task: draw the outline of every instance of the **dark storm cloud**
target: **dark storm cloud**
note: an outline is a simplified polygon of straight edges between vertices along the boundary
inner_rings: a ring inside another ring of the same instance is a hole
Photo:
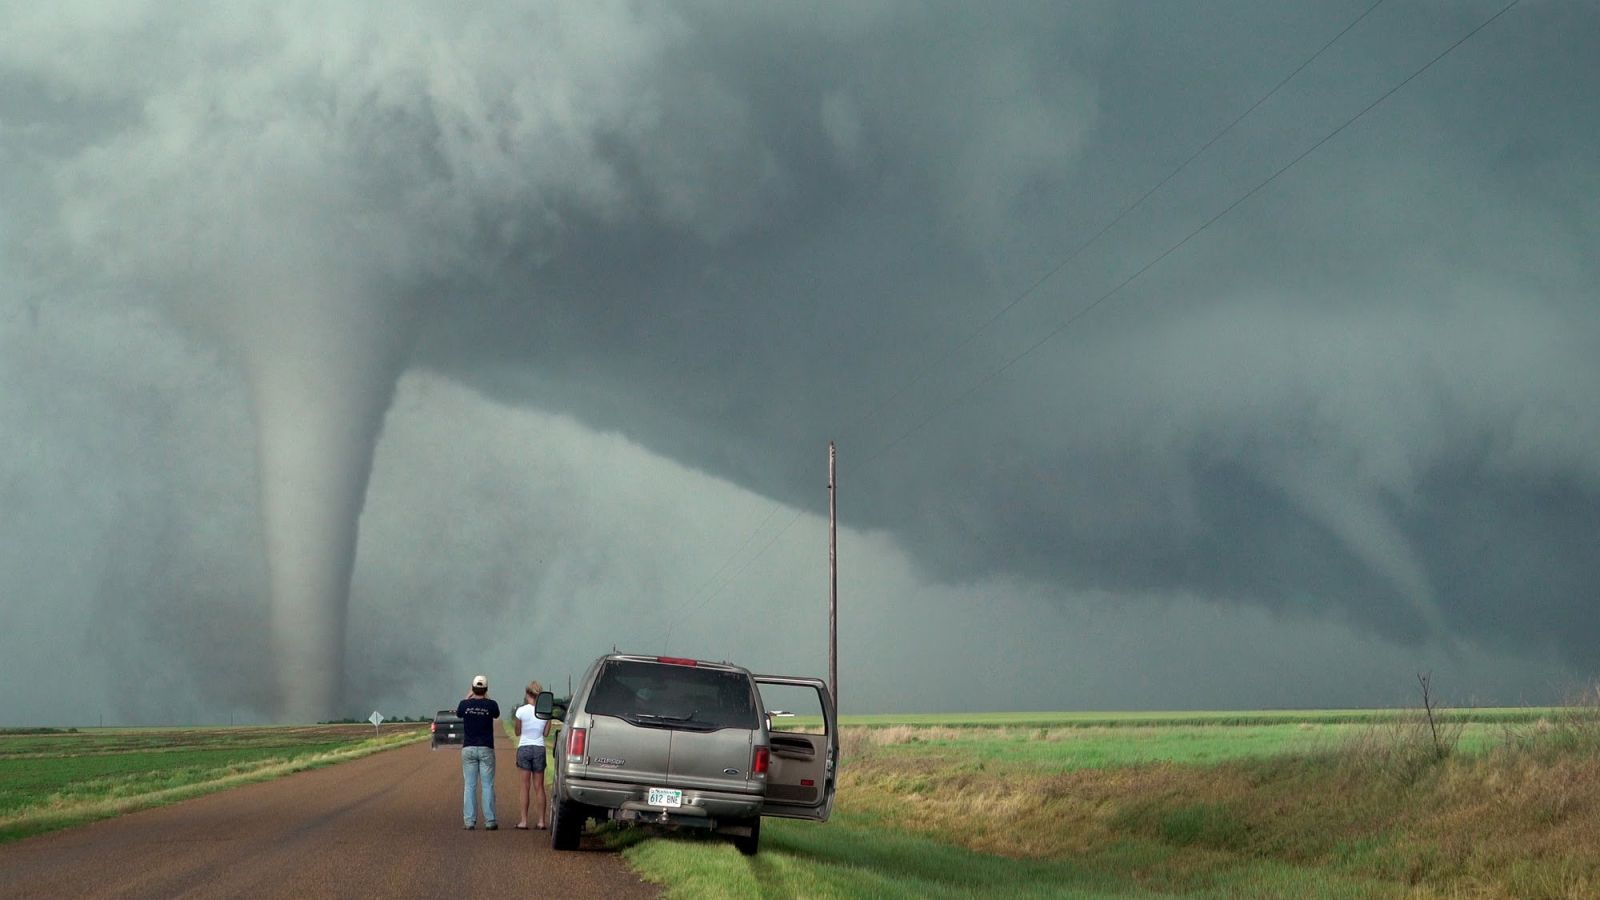
[[[891,534],[926,573],[954,585],[997,576],[1040,580],[1064,590],[1313,611],[1409,642],[1475,639],[1592,664],[1595,629],[1583,620],[1600,579],[1592,553],[1600,479],[1595,255],[1600,121],[1583,90],[1600,79],[1593,9],[1560,2],[1522,4],[1082,320],[1022,359],[1016,356],[1392,87],[1499,8],[1497,3],[1387,2],[1175,180],[990,327],[977,330],[1370,4],[1002,5],[855,3],[820,6],[537,4],[517,11],[141,5],[8,11],[17,39],[1,48],[0,150],[15,203],[0,222],[9,255],[37,277],[27,302],[50,316],[55,293],[111,281],[257,370],[293,351],[341,362],[324,380],[362,385],[355,403],[374,429],[405,359],[513,405],[563,414],[785,503],[814,506],[823,442],[841,440],[847,520]]]
[[[1582,38],[1593,14],[1560,4],[1516,10],[1086,319],[965,402],[967,389],[1424,64],[1495,8],[1402,3],[1383,9],[1137,214],[961,354],[938,357],[1206,138],[1359,11],[1333,5],[1288,23],[1263,51],[1258,8],[1199,22],[1125,14],[1091,42],[1041,41],[1060,54],[1016,52],[1014,90],[982,99],[926,93],[914,105],[951,121],[950,135],[993,150],[905,147],[869,68],[798,65],[782,81],[785,128],[765,132],[791,188],[769,223],[716,244],[627,228],[593,228],[526,275],[530,290],[496,310],[459,354],[438,358],[505,396],[586,397],[568,408],[680,457],[800,502],[812,493],[813,447],[824,435],[844,438],[848,513],[858,521],[905,535],[907,550],[950,579],[1017,571],[1080,588],[1194,592],[1237,601],[1343,609],[1372,628],[1413,642],[1464,634],[1535,649],[1556,641],[1572,660],[1593,663],[1591,632],[1580,625],[1600,575],[1585,547],[1596,533],[1597,417],[1582,399],[1599,387],[1593,256],[1596,117],[1573,106],[1572,86],[1593,81],[1597,56]],[[1059,153],[1020,172],[990,172],[985,204],[947,206],[941,185],[972,177],[966,159],[1007,155],[1013,135],[973,118],[990,103],[1069,109],[1049,88],[1069,84],[1096,101],[1054,138]],[[842,170],[803,137],[827,134],[820,111],[831,89],[860,114],[852,141],[880,149],[878,170]],[[980,39],[950,28],[983,71]],[[512,361],[530,359],[543,383],[531,387]],[[508,362],[472,376],[485,351]],[[916,24],[883,36],[919,40]],[[913,380],[931,356],[937,371]]]

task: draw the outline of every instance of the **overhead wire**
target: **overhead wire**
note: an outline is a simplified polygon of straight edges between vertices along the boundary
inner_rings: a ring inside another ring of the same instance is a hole
[[[1223,208],[1099,297],[1073,313],[993,371],[982,377],[951,401],[937,408],[908,429],[870,455],[860,465],[865,467],[979,391],[1038,349],[1058,336],[1206,230],[1363,117],[1513,8],[1523,0],[1511,0],[1507,4],[1385,92]]]
[[[735,582],[746,570],[763,556],[804,514],[805,510],[801,509],[794,512],[788,520],[756,553],[751,556],[712,592],[691,609],[685,609],[678,618],[685,618],[696,614],[724,591],[729,586]],[[777,507],[751,536],[752,539],[782,507]],[[667,629],[666,640],[670,641],[671,634],[677,623],[676,618]],[[751,541],[747,539],[743,546],[748,546]],[[729,558],[730,564],[736,555]],[[726,568],[726,562],[722,568]]]
[[[691,596],[698,597],[727,570],[739,556],[755,539],[766,526],[782,509],[782,505],[776,505],[751,532],[740,545],[708,578],[704,580]],[[669,643],[679,619],[673,619],[668,625],[664,638],[664,643]],[[688,613],[696,613],[717,595],[713,593]],[[730,581],[735,579],[744,571],[742,567],[730,577]],[[787,525],[777,533],[780,537],[788,529]],[[766,552],[764,547],[752,560],[760,557],[760,553]]]
[[[1190,154],[1156,183],[1119,211],[1114,217],[1034,280],[1008,302],[950,347],[919,364],[916,375],[882,400],[869,405],[844,425],[844,431],[854,428],[878,410],[891,404],[908,390],[923,382],[936,367],[963,350],[1001,319],[1032,296],[1044,285],[1163,188],[1321,56],[1387,0],[1375,0],[1339,31]],[[777,513],[775,509],[746,537],[729,557],[690,596],[703,597],[687,614],[696,613],[722,592],[799,520],[804,511],[797,511],[759,551],[707,596],[706,591],[750,545]],[[677,623],[675,617],[667,629],[668,640]]]
[[[1109,221],[1030,283],[1013,298],[953,345],[920,365],[915,376],[883,400],[872,405],[845,425],[846,430],[867,419],[874,412],[890,405],[908,390],[923,382],[939,365],[967,348],[979,337],[1030,297],[1179,175],[1256,110],[1278,93],[1291,81],[1364,20],[1387,0],[1375,0],[1343,28],[1188,156],[1155,184],[1125,206]]]
[[[1315,142],[1099,297],[1073,313],[990,373],[983,376],[950,401],[938,407],[865,458],[859,465],[864,470],[936,419],[954,409],[1100,306],[1273,182],[1522,2],[1511,1]],[[854,426],[922,381],[932,369],[960,351],[1024,301],[1189,166],[1386,1],[1377,0],[1341,30],[1143,194],[990,317],[946,351],[920,367],[919,374],[882,401],[871,405],[847,425]],[[776,533],[714,590],[672,621],[702,610],[760,558],[805,514],[798,509]],[[716,571],[722,574],[779,511],[774,509]],[[718,577],[715,573],[695,592],[697,597]]]

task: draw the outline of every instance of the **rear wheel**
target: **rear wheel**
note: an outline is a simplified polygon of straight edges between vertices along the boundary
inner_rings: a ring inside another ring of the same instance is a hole
[[[550,827],[553,849],[567,851],[578,849],[580,839],[586,818],[590,814],[584,805],[569,799],[557,796]]]
[[[758,853],[761,820],[759,816],[752,819],[750,823],[750,834],[746,836],[735,835],[732,839],[734,845],[742,855],[753,856]]]

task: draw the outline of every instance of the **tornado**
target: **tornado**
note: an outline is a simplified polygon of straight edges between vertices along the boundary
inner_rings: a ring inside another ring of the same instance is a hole
[[[275,317],[254,317],[244,359],[256,426],[260,505],[270,590],[270,643],[277,677],[278,719],[305,722],[337,718],[343,710],[347,609],[359,531],[375,447],[402,364],[407,331],[395,306],[360,296],[307,291],[264,305]]]

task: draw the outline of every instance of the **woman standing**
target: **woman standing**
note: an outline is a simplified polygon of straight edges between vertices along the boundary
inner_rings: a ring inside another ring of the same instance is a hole
[[[515,762],[521,773],[521,819],[515,827],[520,830],[528,830],[528,815],[531,799],[536,800],[538,815],[536,829],[546,830],[546,794],[544,782],[544,773],[546,766],[545,732],[548,722],[537,718],[534,711],[534,704],[542,689],[540,682],[534,680],[528,684],[525,693],[525,703],[517,708],[514,715],[515,729],[518,739]]]

